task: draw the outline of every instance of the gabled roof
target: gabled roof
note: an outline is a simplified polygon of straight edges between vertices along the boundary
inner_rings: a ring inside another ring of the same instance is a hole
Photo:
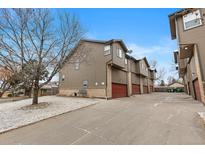
[[[170,29],[171,33],[171,37],[172,39],[176,39],[177,35],[176,32],[176,28],[175,21],[176,17],[178,17],[186,14],[190,12],[191,11],[197,10],[192,8],[187,8],[185,9],[181,9],[178,11],[169,15],[168,18],[169,16]]]
[[[126,56],[125,54],[126,58],[130,59],[136,62],[137,62],[141,61],[137,59],[130,55],[126,54]]]
[[[169,87],[184,87],[184,84],[176,81],[177,82],[174,82],[170,84],[166,85]]]
[[[90,42],[94,43],[107,44],[111,44],[116,42],[120,43],[125,52],[128,52],[129,51],[124,43],[121,39],[112,39],[107,41],[103,40],[99,40],[85,39],[81,39],[76,45],[70,52],[67,56],[66,59],[67,61],[70,56],[71,58],[71,56],[75,51],[79,45],[83,42]]]
[[[146,57],[143,58],[139,60],[144,60],[148,67],[150,67],[150,66]]]
[[[107,41],[103,40],[97,40],[87,39],[83,39],[80,41],[91,42],[98,43],[107,44],[111,44],[116,42],[120,43],[123,48],[125,51],[126,52],[128,52],[129,51],[126,46],[122,39],[112,39]]]

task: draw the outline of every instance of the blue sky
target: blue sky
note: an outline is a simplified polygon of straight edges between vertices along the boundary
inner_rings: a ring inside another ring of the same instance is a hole
[[[139,8],[135,9],[64,9],[64,10],[75,14],[80,20],[83,26],[87,32],[86,37],[91,39],[108,40],[113,38],[118,39],[123,39],[123,40],[129,48],[133,50],[132,55],[137,58],[147,57],[149,61],[154,60],[158,60],[158,69],[166,66],[167,73],[164,80],[166,80],[167,76],[172,75],[171,68],[171,64],[173,60],[173,56],[172,52],[177,48],[176,42],[171,40],[169,26],[168,15],[178,10],[179,9],[174,8],[170,9],[142,9]]]

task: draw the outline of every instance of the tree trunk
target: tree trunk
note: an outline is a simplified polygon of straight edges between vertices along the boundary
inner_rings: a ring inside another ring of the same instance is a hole
[[[0,98],[3,96],[4,92],[0,92]]]
[[[31,98],[32,92],[32,88],[29,89],[29,95],[28,93],[29,98]]]
[[[31,98],[32,92],[32,87],[29,87],[28,91],[28,95],[30,99]]]
[[[35,87],[34,89],[33,98],[33,102],[32,103],[33,105],[38,104],[38,96],[39,88]]]

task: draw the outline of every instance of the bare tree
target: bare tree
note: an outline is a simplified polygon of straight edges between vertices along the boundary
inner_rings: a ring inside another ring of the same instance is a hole
[[[150,68],[152,69],[156,69],[157,65],[157,61],[155,60],[151,60],[150,63]]]
[[[159,83],[161,83],[161,80],[163,80],[166,73],[166,69],[163,67],[157,70],[156,78],[156,81]]]
[[[0,97],[2,97],[2,96],[6,91],[10,89],[11,85],[10,83],[10,79],[12,75],[12,73],[8,70],[6,68],[2,68],[1,66],[0,71]]]
[[[12,72],[19,72],[19,70],[24,70],[24,66],[33,60],[32,71],[33,71],[32,78],[32,85],[34,90],[33,99],[33,104],[38,104],[38,92],[41,87],[51,81],[54,76],[58,73],[67,57],[70,52],[83,35],[83,31],[78,19],[74,16],[67,13],[62,14],[56,17],[51,10],[47,9],[1,9],[0,16],[1,17],[0,24],[0,47],[2,51],[0,54],[0,63],[1,63],[9,67]],[[41,83],[38,81],[42,81]]]
[[[157,61],[155,60],[151,60],[150,64],[150,68],[152,69],[156,69],[157,71],[155,80],[159,83],[157,84],[160,84],[162,80],[163,80],[166,73],[166,69],[163,67],[157,69],[158,65]]]
[[[167,78],[168,84],[171,84],[179,81],[178,80],[177,78],[176,80],[174,76],[170,76]]]

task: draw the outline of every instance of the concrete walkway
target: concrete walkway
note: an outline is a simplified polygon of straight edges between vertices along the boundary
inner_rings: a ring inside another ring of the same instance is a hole
[[[56,117],[28,126],[11,131],[0,135],[0,144],[205,144],[205,128],[201,120],[197,114],[197,112],[204,112],[205,108],[202,104],[194,100],[186,94],[162,93],[154,93],[147,95],[138,95],[128,98],[116,99],[102,102],[93,106],[82,109]]]

